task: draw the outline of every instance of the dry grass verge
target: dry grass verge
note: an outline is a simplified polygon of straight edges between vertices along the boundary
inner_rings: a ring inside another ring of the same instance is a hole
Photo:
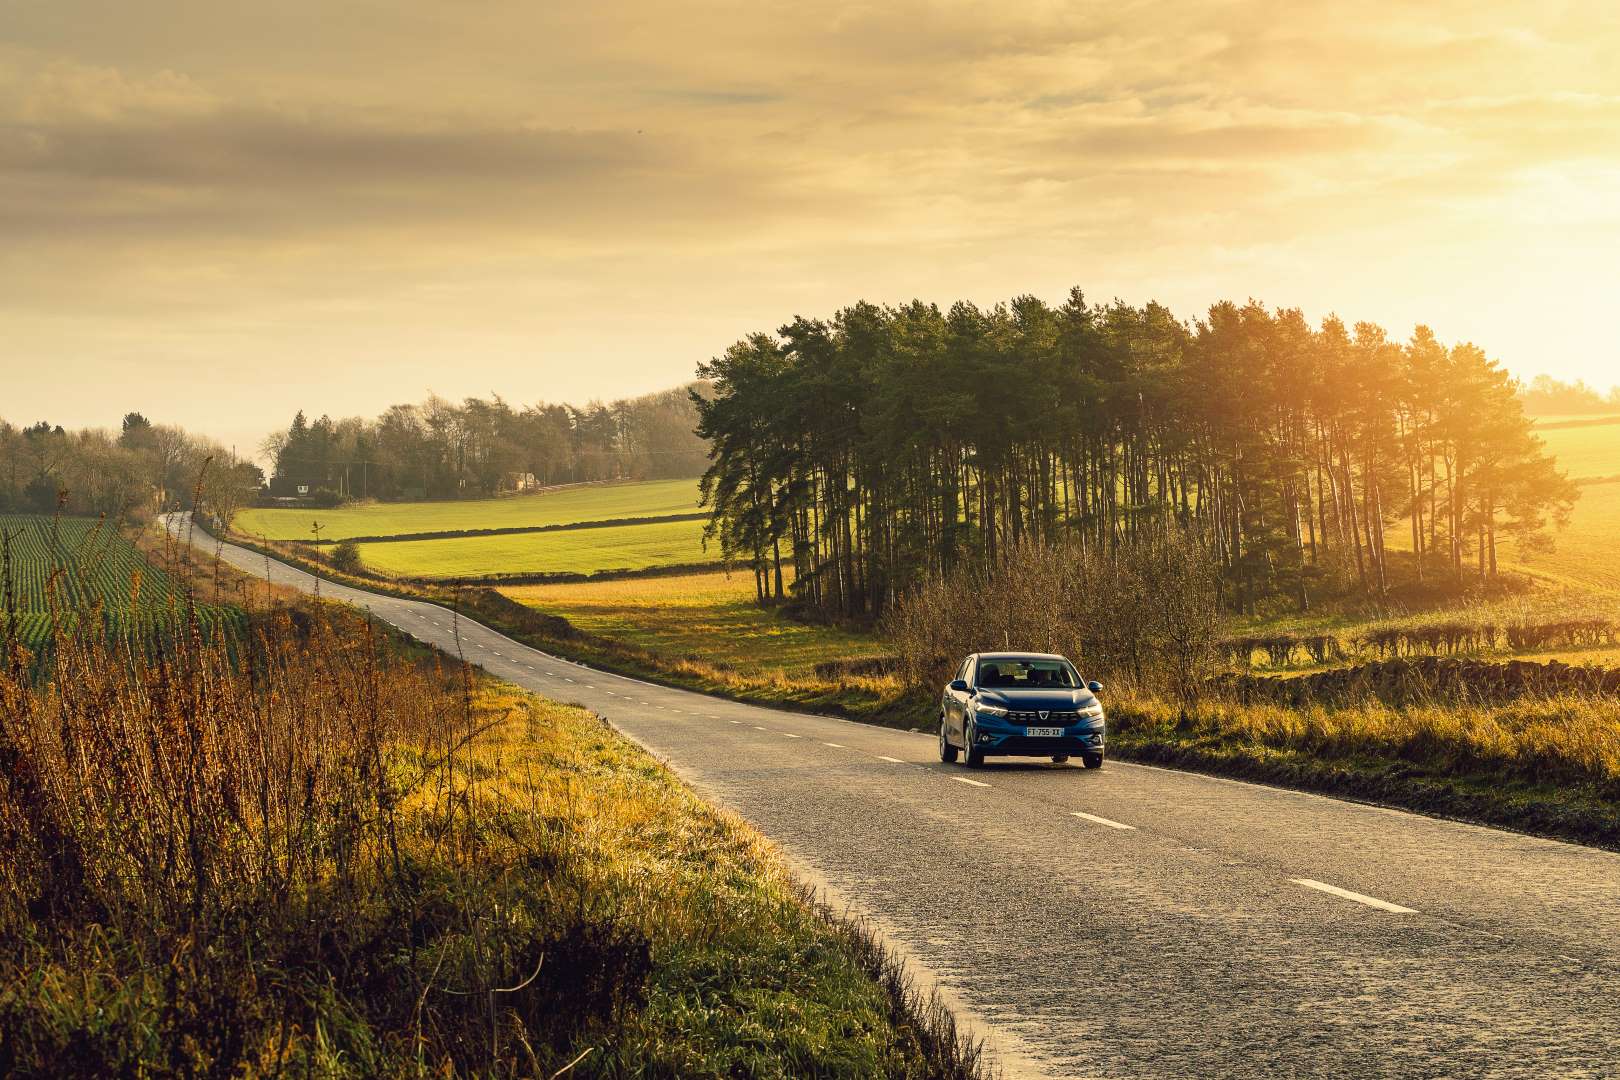
[[[942,1013],[918,1001],[870,938],[809,904],[760,836],[697,799],[658,764],[583,710],[551,704],[400,648],[357,617],[326,607],[295,607],[259,617],[252,637],[229,646],[182,635],[156,655],[83,639],[58,644],[49,681],[29,679],[27,658],[10,642],[0,685],[0,1075],[400,1076],[974,1076],[978,1068]]]

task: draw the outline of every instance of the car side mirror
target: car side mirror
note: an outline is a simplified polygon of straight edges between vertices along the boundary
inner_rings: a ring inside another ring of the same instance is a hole
[[[960,693],[967,693],[969,690],[969,686],[964,680],[956,679],[949,684],[948,689],[953,692]]]
[[[1087,688],[1090,692],[1095,693],[1100,692],[1103,688],[1103,684],[1094,680],[1087,683]]]

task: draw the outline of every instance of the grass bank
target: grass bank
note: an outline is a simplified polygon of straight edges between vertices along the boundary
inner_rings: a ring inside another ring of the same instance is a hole
[[[262,616],[250,664],[237,663],[222,650],[180,640],[161,666],[117,654],[89,641],[58,651],[56,677],[44,686],[0,673],[0,1074],[11,1075],[622,1076],[973,1076],[977,1067],[943,1011],[919,1001],[873,941],[806,899],[768,845],[742,822],[701,802],[660,765],[591,715],[398,649],[358,617],[308,605]]]
[[[1501,705],[1422,705],[1398,708],[1374,702],[1338,707],[1316,705],[1298,708],[1210,699],[1186,710],[1149,698],[1118,694],[1110,698],[1110,752],[1113,756],[1362,800],[1620,850],[1620,702],[1604,698],[1572,696],[1527,700]]]
[[[812,679],[826,664],[879,659],[890,651],[884,642],[870,633],[850,628],[795,620],[778,609],[757,604],[751,573],[714,570],[664,577],[502,587],[503,594],[542,613],[563,616],[578,630],[668,657],[680,657],[720,664],[746,677],[769,680],[778,676],[790,680]]]

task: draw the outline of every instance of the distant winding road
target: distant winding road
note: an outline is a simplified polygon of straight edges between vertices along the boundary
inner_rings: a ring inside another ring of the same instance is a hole
[[[429,603],[395,599],[321,582],[321,594],[367,608],[378,618],[544,697],[585,705],[664,759],[693,786],[753,822],[821,885],[875,923],[985,1036],[1009,1076],[1100,1077],[1620,1077],[1620,854],[1307,794],[1115,761],[1098,773],[1068,765],[993,763],[979,772],[938,763],[932,736],[740,704],[604,673],[541,653]],[[196,533],[196,543],[250,574],[265,576],[266,558]],[[272,561],[271,580],[310,591],[310,575]]]

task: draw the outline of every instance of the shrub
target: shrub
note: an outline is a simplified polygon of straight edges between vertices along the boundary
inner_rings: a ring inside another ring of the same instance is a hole
[[[353,540],[345,539],[332,547],[328,556],[328,562],[332,568],[341,572],[350,574],[358,572],[361,567],[361,563],[358,545]]]
[[[895,645],[901,674],[911,684],[932,685],[943,680],[952,666],[968,653],[1008,648],[1047,651],[1067,655],[1093,676],[1108,679],[1122,678],[1182,700],[1192,699],[1217,653],[1220,619],[1218,566],[1213,556],[1196,538],[1174,535],[1102,551],[1072,545],[1022,544],[996,565],[966,569],[927,581],[902,599],[883,627]]]

